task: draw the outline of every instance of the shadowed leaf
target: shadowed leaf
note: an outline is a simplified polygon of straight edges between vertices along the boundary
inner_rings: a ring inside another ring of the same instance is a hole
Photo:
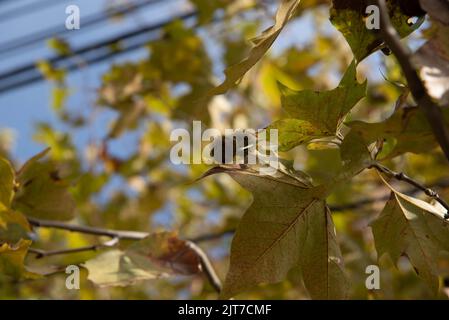
[[[421,200],[407,196],[395,190],[387,183],[392,192],[390,198],[379,217],[371,224],[379,258],[387,252],[395,262],[402,255],[406,255],[415,269],[418,275],[425,280],[435,293],[438,289],[438,258],[442,252],[449,250],[449,223],[444,220],[444,211]]]

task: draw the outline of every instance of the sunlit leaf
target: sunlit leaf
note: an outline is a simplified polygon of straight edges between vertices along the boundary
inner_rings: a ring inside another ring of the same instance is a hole
[[[367,4],[363,1],[332,0],[332,7],[330,13],[330,20],[335,27],[343,34],[352,50],[354,57],[358,63],[377,50],[380,49],[383,42],[377,30],[371,30],[367,28],[366,17],[366,12]],[[407,15],[402,11],[398,0],[389,0],[388,3],[390,17],[393,25],[398,31],[401,37],[405,37],[418,28],[424,20],[420,19],[417,23],[410,25],[408,22],[411,17]]]
[[[449,31],[449,26],[436,22],[434,24],[434,30],[431,31],[432,35],[430,40],[429,40],[415,53],[414,58],[415,61],[419,67],[420,76],[423,81],[429,95],[442,106],[449,107],[449,41],[447,35]],[[449,16],[449,9],[447,14]]]
[[[282,151],[287,151],[299,145],[310,141],[316,138],[322,137],[325,134],[320,134],[321,132],[315,127],[306,121],[295,119],[283,119],[275,122],[270,125],[266,130],[274,129],[278,130],[279,150]]]
[[[175,275],[191,275],[200,272],[200,265],[199,258],[193,249],[191,249],[186,242],[177,238],[175,234],[167,232],[152,234],[146,238],[132,245],[124,251],[116,250],[108,251],[86,262],[84,266],[88,269],[89,273],[88,279],[101,286],[125,286],[143,280],[155,279]]]
[[[69,185],[60,177],[56,168],[50,162],[42,160],[50,149],[48,149],[27,161],[17,174],[17,180],[19,187],[14,199],[12,206],[14,209],[22,212],[28,216],[44,219],[65,220],[69,220],[73,218],[75,209],[75,203],[68,190]]]
[[[17,279],[25,278],[34,279],[39,278],[39,276],[35,274],[28,271],[24,265],[24,260],[31,242],[30,240],[21,240],[16,244],[10,244],[6,243],[0,244],[0,275],[5,275]]]
[[[367,82],[362,83],[358,83],[356,77],[356,66],[354,61],[349,67],[337,88],[329,91],[317,91],[309,90],[295,91],[281,86],[282,100],[282,106],[290,118],[301,120],[307,122],[316,129],[316,135],[331,136],[336,134],[337,130],[344,118],[351,110],[366,94],[366,90]],[[281,133],[283,128],[280,128]]]
[[[13,189],[14,185],[14,172],[11,166],[8,161],[0,157],[0,210],[2,210],[10,207],[11,201],[14,193]]]
[[[212,95],[223,94],[231,88],[259,61],[272,45],[284,27],[293,15],[301,0],[281,0],[281,2],[275,17],[275,24],[266,30],[259,36],[252,40],[254,46],[251,50],[247,58],[236,64],[227,68],[225,71],[226,78],[224,82],[209,92]]]

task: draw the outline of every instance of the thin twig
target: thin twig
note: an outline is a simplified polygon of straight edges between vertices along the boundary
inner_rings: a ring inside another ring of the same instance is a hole
[[[429,95],[414,66],[412,60],[412,54],[409,48],[401,44],[399,35],[396,30],[392,25],[389,16],[385,0],[374,0],[378,6],[380,11],[380,23],[381,21],[380,31],[385,42],[396,57],[403,71],[408,83],[411,92],[415,100],[425,115],[436,139],[440,145],[447,159],[449,160],[449,131],[445,125],[441,110],[438,105],[434,103]]]
[[[140,240],[148,236],[150,233],[130,231],[105,229],[70,224],[61,222],[28,218],[30,224],[36,227],[53,228],[70,231],[101,236],[107,236],[113,238],[128,240]],[[388,195],[384,195],[380,196],[367,198],[345,204],[330,206],[330,211],[343,211],[356,209],[361,207],[379,202],[388,200],[390,196]],[[228,230],[205,234],[189,239],[191,242],[198,243],[216,240],[233,234],[236,230],[230,229]],[[449,179],[444,179],[433,184],[431,188],[449,188]],[[403,191],[404,194],[413,195],[417,193],[417,188],[416,187]],[[420,185],[426,189],[430,189],[429,187]]]
[[[407,183],[424,192],[428,197],[432,198],[443,206],[446,210],[445,219],[449,219],[449,204],[443,199],[439,195],[439,194],[432,189],[425,186],[419,182],[411,178],[402,172],[396,172],[378,163],[371,164],[371,168],[374,168],[380,172],[385,174],[400,181],[406,182]]]
[[[30,248],[28,251],[32,253],[36,254],[36,259],[40,259],[46,257],[58,255],[70,254],[89,251],[96,251],[105,248],[109,248],[114,246],[118,243],[119,239],[117,238],[113,238],[113,239],[107,242],[98,244],[76,248],[64,249],[54,250],[48,251],[40,249],[34,248]]]
[[[105,236],[113,238],[117,238],[121,240],[140,240],[148,236],[150,233],[143,232],[131,231],[119,230],[115,230],[100,228],[70,224],[65,223],[57,221],[47,220],[43,220],[32,218],[28,218],[29,223],[33,226],[66,230],[73,232],[76,232],[100,236]]]
[[[28,251],[37,255],[37,258],[41,258],[50,256],[75,253],[87,251],[94,251],[102,248],[115,246],[119,240],[123,239],[132,240],[140,240],[146,238],[150,233],[119,230],[114,230],[83,226],[75,225],[54,221],[34,219],[35,218],[27,218],[32,226],[39,227],[52,228],[70,231],[101,236],[107,236],[112,238],[112,240],[105,243],[71,249],[65,249],[50,251],[46,251],[39,249],[32,248]],[[199,257],[202,269],[208,280],[214,289],[220,294],[221,288],[221,282],[205,252],[194,243],[188,240],[186,243]]]
[[[208,257],[204,251],[194,243],[191,241],[186,241],[186,242],[190,249],[192,249],[198,256],[200,260],[201,266],[203,272],[206,276],[209,282],[218,294],[221,292],[222,288],[221,280],[220,279],[216,273],[214,268]]]

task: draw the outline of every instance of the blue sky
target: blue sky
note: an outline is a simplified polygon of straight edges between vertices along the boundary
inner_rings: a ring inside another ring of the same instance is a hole
[[[28,11],[21,10],[20,17],[0,22],[0,30],[8,30],[0,34],[0,73],[54,54],[44,42],[22,49],[11,54],[2,55],[2,44],[14,39],[55,26],[64,26],[66,18],[65,7],[71,4],[79,5],[81,15],[81,29],[70,31],[66,34],[73,49],[149,24],[153,24],[189,8],[186,0],[167,0],[143,8],[117,22],[108,21],[96,26],[83,29],[83,17],[104,11],[107,0],[55,0],[55,5],[45,9]],[[50,122],[56,129],[65,129],[51,109],[51,85],[44,80],[12,91],[0,94],[0,128],[12,129],[16,137],[12,156],[23,162],[46,147],[32,140],[36,123],[43,121]],[[99,85],[101,75],[108,70],[112,62],[138,59],[148,53],[144,48],[92,66],[84,70],[70,73],[67,81],[72,93],[67,103],[68,107],[79,112],[88,112],[95,100],[95,90]],[[276,42],[273,49],[273,54],[293,44],[300,45],[311,40],[313,36],[313,21],[309,14],[289,25]],[[86,145],[89,138],[101,139],[109,122],[114,118],[114,113],[105,111],[101,113],[94,126],[88,130],[79,130],[71,133],[77,146],[82,147]],[[114,153],[118,155],[125,154],[137,143],[137,136],[130,134],[114,143]],[[21,0],[0,2],[0,14],[40,2],[44,3],[50,0]],[[221,54],[218,48],[205,39],[207,48],[212,56]],[[341,36],[329,25],[329,32],[334,32],[337,36]],[[376,55],[366,63],[376,62]],[[215,70],[218,77],[222,76],[221,70]]]
[[[3,43],[55,26],[64,26],[66,18],[65,7],[71,4],[79,5],[81,15],[81,29],[70,31],[66,34],[73,49],[143,26],[160,21],[186,8],[182,1],[171,0],[159,2],[156,6],[148,6],[117,22],[108,21],[90,28],[83,29],[83,17],[103,11],[107,1],[99,0],[81,0],[75,1],[55,0],[55,4],[46,9],[30,11],[21,10],[20,17],[0,22],[0,30],[9,30],[0,34],[0,73],[14,68],[21,65],[31,63],[38,59],[52,56],[53,52],[48,48],[45,42],[16,51],[12,54],[1,55]],[[45,147],[32,140],[35,124],[41,121],[49,122],[57,128],[64,128],[51,109],[51,84],[45,81],[41,81],[4,93],[0,94],[0,128],[8,128],[13,130],[16,138],[13,151],[13,155],[21,161],[25,160],[40,151]],[[101,75],[109,69],[111,63],[127,60],[136,60],[146,53],[146,49],[134,51],[92,66],[85,70],[70,73],[67,80],[72,93],[67,104],[70,109],[76,109],[80,111],[86,111],[93,105],[95,97],[94,90],[98,87]],[[0,14],[38,2],[44,3],[49,0],[21,0],[0,3]],[[110,112],[105,112],[98,120],[102,125],[103,130],[98,130],[97,135],[104,134],[104,128],[115,115]],[[81,131],[76,133],[75,143],[80,146],[85,145],[88,134]],[[128,146],[127,142],[123,141],[123,147]]]

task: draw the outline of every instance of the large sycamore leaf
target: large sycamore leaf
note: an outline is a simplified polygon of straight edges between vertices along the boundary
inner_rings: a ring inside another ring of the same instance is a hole
[[[284,27],[294,14],[301,0],[282,0],[276,14],[275,20],[275,24],[266,30],[260,35],[252,40],[254,46],[251,50],[247,58],[236,64],[229,67],[225,70],[225,78],[224,82],[209,92],[210,95],[214,95],[223,94],[237,83],[265,54],[272,45],[281,32]]]
[[[41,161],[49,151],[49,148],[43,152],[28,160],[24,165],[17,173],[16,178],[19,188],[14,198],[12,207],[28,216],[44,219],[61,220],[69,220],[73,218],[75,209],[75,203],[68,190],[69,184],[59,177],[56,168],[49,162]]]
[[[282,106],[289,118],[274,123],[268,128],[274,128],[279,130],[279,142],[281,151],[286,151],[298,145],[320,137],[331,136],[335,136],[338,129],[345,117],[349,112],[366,94],[367,82],[359,83],[356,78],[356,66],[354,61],[348,68],[339,84],[335,89],[327,91],[316,91],[310,90],[294,91],[280,84]]]
[[[231,246],[230,267],[224,285],[221,298],[229,298],[260,283],[276,283],[284,280],[290,270],[300,268],[305,286],[313,299],[340,299],[346,297],[348,284],[343,267],[343,262],[340,250],[336,240],[335,230],[329,210],[324,200],[328,192],[326,187],[311,187],[292,176],[279,172],[274,176],[262,175],[248,167],[234,166],[220,166],[212,169],[206,175],[224,172],[228,174],[241,185],[253,193],[253,202],[244,215],[240,222]]]
[[[330,11],[330,22],[343,34],[352,50],[354,57],[358,63],[377,50],[380,49],[383,42],[380,37],[378,30],[370,30],[367,28],[365,14],[368,4],[364,1],[332,0],[332,7]],[[408,22],[411,17],[407,15],[402,11],[398,0],[387,0],[391,22],[401,37],[405,37],[418,28],[423,23],[423,18],[416,23],[411,26]]]
[[[124,251],[118,250],[114,250],[108,251],[86,262],[84,265],[89,272],[88,279],[100,286],[124,286],[129,285],[138,281],[160,278],[175,275],[191,275],[201,272],[200,262],[199,258],[195,251],[189,247],[188,243],[177,238],[176,234],[168,232],[162,232],[150,235],[146,238],[133,244]]]
[[[387,183],[392,190],[391,197],[387,203],[379,217],[371,224],[379,259],[383,254],[388,253],[395,262],[399,257],[403,255],[407,256],[419,276],[426,281],[435,293],[438,289],[438,261],[444,251],[449,251],[449,223],[444,220],[444,213],[442,209],[421,200],[407,196],[395,190]]]
[[[0,157],[0,210],[5,209],[10,207],[11,202],[14,192],[13,193],[14,181],[14,172],[9,162],[6,160]]]
[[[368,123],[361,121],[355,121],[347,123],[349,127],[361,134],[367,143],[371,143],[377,140],[387,139],[387,141],[391,141],[393,145],[388,153],[383,156],[386,158],[391,158],[407,152],[416,153],[423,153],[428,151],[437,146],[434,136],[425,116],[417,106],[398,109],[387,119],[381,122],[373,123]],[[449,109],[442,109],[445,121],[449,126]]]

